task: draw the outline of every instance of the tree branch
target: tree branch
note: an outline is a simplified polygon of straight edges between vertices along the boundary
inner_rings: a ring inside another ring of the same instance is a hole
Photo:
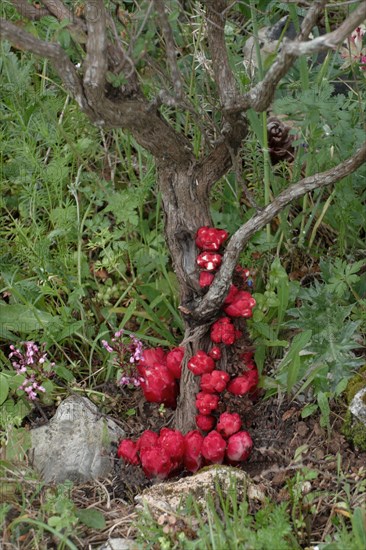
[[[12,0],[12,3],[21,16],[34,21],[46,16],[50,15],[49,9],[34,6],[26,1],[28,0]]]
[[[179,69],[178,69],[176,53],[176,47],[173,34],[172,29],[167,16],[166,9],[162,0],[154,0],[160,23],[160,26],[164,37],[166,54],[175,92],[177,98],[182,98],[183,94],[183,83]]]
[[[212,66],[221,104],[224,110],[228,108],[239,99],[239,90],[229,62],[224,31],[226,18],[225,13],[228,7],[226,0],[206,0],[207,26],[208,44],[212,61]]]
[[[105,95],[105,77],[107,69],[107,61],[106,52],[107,48],[106,27],[106,14],[103,0],[86,1],[86,15],[88,35],[86,48],[87,52],[84,64],[84,88],[88,101],[92,108],[97,109],[99,104],[104,101]]]
[[[358,8],[352,12],[348,18],[334,31],[316,38],[308,42],[289,42],[285,44],[285,50],[290,54],[297,56],[305,54],[309,54],[326,49],[333,49],[342,44],[342,43],[354,30],[359,25],[366,19],[366,5],[363,1]]]
[[[28,33],[21,28],[6,20],[1,19],[0,22],[2,34],[2,38],[9,40],[16,48],[33,53],[50,60],[68,93],[75,99],[83,112],[98,126],[114,128],[123,128],[129,130],[140,144],[143,147],[153,154],[161,165],[175,163],[180,163],[189,166],[195,162],[191,149],[191,145],[188,139],[174,130],[170,125],[161,118],[157,110],[151,107],[144,98],[127,99],[122,96],[112,100],[107,97],[100,97],[100,103],[95,103],[98,97],[97,91],[102,91],[104,64],[98,65],[99,61],[91,57],[88,62],[88,96],[87,98],[80,78],[73,64],[59,44],[43,41]],[[99,23],[91,17],[88,23],[93,30],[97,28]],[[98,38],[99,44],[99,54],[103,48],[103,41]],[[96,88],[91,87],[95,84]],[[89,103],[90,99],[93,103]]]
[[[221,306],[228,291],[234,270],[241,252],[253,234],[265,226],[289,204],[309,192],[319,188],[333,184],[352,173],[366,162],[366,141],[353,156],[327,171],[310,176],[289,187],[281,193],[268,205],[237,230],[228,243],[223,259],[222,265],[207,293],[197,307],[189,314],[191,318],[203,323],[212,318]]]
[[[0,19],[2,38],[9,40],[17,49],[31,52],[42,57],[49,59],[52,64],[59,75],[66,89],[75,99],[82,110],[92,117],[92,112],[87,103],[82,86],[81,81],[73,64],[59,44],[42,41],[24,30],[20,27],[6,20]]]
[[[234,111],[245,111],[251,108],[259,112],[265,111],[269,106],[273,99],[277,86],[282,78],[285,76],[297,57],[295,53],[290,53],[283,47],[276,59],[265,75],[264,79],[255,86],[248,92],[235,104],[233,103],[229,110]],[[301,31],[294,44],[304,40],[308,37],[313,27],[316,23],[326,3],[326,0],[316,0],[313,5],[309,10],[301,26]]]

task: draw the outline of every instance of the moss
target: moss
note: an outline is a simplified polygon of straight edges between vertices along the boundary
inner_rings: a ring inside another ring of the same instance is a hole
[[[358,371],[349,381],[347,387],[345,391],[347,402],[350,403],[357,392],[366,387],[366,365],[362,366]]]
[[[354,420],[350,411],[349,410],[346,414],[343,426],[341,431],[346,438],[354,447],[358,449],[362,452],[366,452],[366,432],[364,424],[356,420]]]

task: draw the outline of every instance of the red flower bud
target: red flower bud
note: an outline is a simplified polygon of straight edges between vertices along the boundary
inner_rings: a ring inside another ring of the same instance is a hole
[[[158,443],[167,453],[172,463],[172,469],[175,469],[181,465],[183,460],[185,448],[185,441],[184,437],[180,431],[167,428],[162,428],[160,432],[159,442]]]
[[[203,250],[213,251],[217,251],[223,243],[228,237],[228,233],[224,230],[204,226],[198,229],[196,237],[196,243],[197,247]]]
[[[209,252],[204,252],[197,256],[197,260],[196,260],[199,267],[208,271],[213,271],[217,269],[221,264],[222,260],[222,256],[219,254],[217,254]]]
[[[202,461],[202,457],[201,450],[203,441],[203,437],[198,430],[194,430],[189,432],[185,436],[185,446],[184,461],[184,465],[187,470],[191,472],[195,472],[201,467]]]
[[[204,415],[208,415],[214,410],[218,407],[219,397],[215,395],[204,392],[199,392],[196,396],[196,406],[200,414]]]
[[[181,377],[181,371],[182,367],[181,364],[185,353],[184,348],[180,347],[176,347],[167,353],[166,358],[166,365],[170,373],[177,379]]]
[[[159,445],[153,447],[144,449],[140,451],[141,464],[144,472],[147,477],[156,477],[160,479],[164,479],[168,477],[172,470],[173,466],[169,456],[167,452]]]
[[[225,412],[220,415],[218,423],[216,429],[224,438],[226,438],[232,435],[240,430],[242,422],[238,413],[231,413]]]
[[[212,463],[216,463],[221,464],[224,458],[226,446],[226,441],[222,437],[217,431],[213,430],[204,438],[202,446],[202,454],[204,458],[208,461]]]
[[[211,372],[215,368],[215,364],[213,359],[207,355],[204,351],[200,350],[188,361],[188,369],[195,375],[201,375],[205,373]]]
[[[159,437],[157,433],[150,430],[145,430],[141,435],[137,441],[136,443],[137,447],[137,451],[141,452],[144,449],[152,447],[157,445]]]
[[[124,439],[119,445],[117,452],[117,456],[122,459],[127,463],[135,465],[139,465],[140,461],[137,452],[137,447],[136,443],[129,439]]]
[[[205,287],[210,286],[214,278],[214,274],[207,271],[201,271],[199,277],[199,281],[200,287],[204,288]]]
[[[140,384],[147,401],[152,402],[163,403],[167,406],[173,408],[176,406],[176,402],[177,388],[175,380],[173,376],[165,366],[161,365],[158,366],[145,368],[143,378],[144,376],[144,381]]]
[[[253,446],[253,442],[250,435],[247,431],[241,431],[230,436],[228,440],[226,452],[226,456],[229,461],[237,462],[241,461],[245,461],[249,456],[251,452]]]
[[[217,346],[213,346],[209,352],[208,354],[212,359],[216,361],[220,359],[221,357],[221,351],[219,347]]]
[[[200,384],[200,388],[203,392],[210,393],[219,393],[223,391],[226,387],[230,379],[230,375],[223,371],[215,370],[209,373],[202,375]]]
[[[214,417],[210,415],[206,415],[198,414],[200,415],[196,415],[196,423],[197,427],[203,431],[210,431],[214,426],[216,421],[215,417]]]
[[[231,285],[229,289],[229,291],[224,301],[224,305],[228,305],[231,304],[234,300],[236,295],[238,294],[239,290],[235,285]]]
[[[249,392],[255,388],[258,383],[259,378],[257,369],[252,369],[254,370],[249,370],[241,375],[231,380],[226,389],[232,394],[241,396]]]
[[[162,348],[153,348],[147,349],[142,351],[142,356],[138,364],[138,368],[141,375],[143,376],[144,372],[143,371],[146,367],[150,367],[162,365],[166,365],[166,354]]]
[[[252,316],[252,309],[256,304],[255,300],[249,292],[243,291],[239,291],[235,296],[232,302],[224,308],[226,314],[232,317],[241,317],[248,318]]]
[[[215,322],[212,326],[210,336],[211,340],[216,343],[223,343],[226,345],[232,345],[235,341],[235,328],[228,317],[222,317]]]

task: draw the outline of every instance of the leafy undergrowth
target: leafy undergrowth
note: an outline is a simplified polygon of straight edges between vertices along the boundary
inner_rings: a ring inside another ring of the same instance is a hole
[[[26,549],[58,547],[63,548],[96,548],[110,537],[127,537],[135,540],[137,548],[170,549],[242,549],[252,550],[311,548],[317,547],[332,550],[363,550],[366,533],[365,515],[366,493],[366,454],[350,447],[341,432],[343,410],[333,402],[330,415],[331,435],[321,424],[321,417],[314,415],[304,423],[301,417],[302,404],[285,399],[272,398],[258,401],[246,417],[256,447],[248,462],[243,465],[266,498],[265,502],[238,498],[235,488],[225,496],[218,490],[215,495],[208,495],[203,509],[188,499],[177,512],[163,513],[155,520],[145,511],[136,511],[133,505],[133,498],[151,484],[137,467],[125,466],[116,458],[114,472],[106,479],[78,485],[68,482],[55,486],[45,486],[26,464],[14,465],[7,461],[1,461],[2,492],[1,513],[3,528],[2,542],[4,549],[18,547]],[[121,424],[125,430],[149,427],[157,429],[168,420],[157,405],[149,404],[134,415],[133,426],[128,419]],[[138,409],[138,392],[134,392],[126,405]]]

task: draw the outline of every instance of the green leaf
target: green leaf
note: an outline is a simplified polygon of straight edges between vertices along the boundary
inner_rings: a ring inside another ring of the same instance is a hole
[[[360,507],[356,507],[354,511],[352,518],[352,523],[353,533],[358,543],[360,548],[366,548],[366,514],[365,510]]]
[[[100,511],[90,508],[92,509],[77,509],[76,514],[79,519],[82,523],[88,527],[101,530],[105,528],[106,524],[104,515]]]
[[[0,304],[0,326],[12,331],[20,333],[27,333],[45,328],[46,326],[55,321],[57,317],[33,307],[20,304]]]
[[[65,367],[61,365],[56,367],[54,369],[57,375],[58,376],[62,379],[66,381],[71,382],[74,380],[74,376],[70,370]]]
[[[0,374],[0,406],[5,401],[8,395],[9,391],[9,385],[6,377],[2,374]]]
[[[318,409],[318,405],[314,403],[309,403],[302,409],[301,413],[301,417],[304,419],[310,416]]]

